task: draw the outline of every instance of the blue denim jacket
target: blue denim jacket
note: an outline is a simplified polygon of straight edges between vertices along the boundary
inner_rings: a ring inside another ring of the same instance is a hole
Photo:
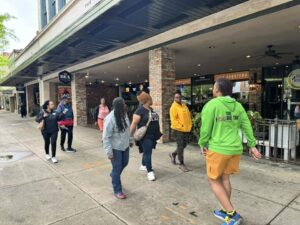
[[[126,115],[126,119],[127,127],[125,131],[126,132],[120,132],[118,129],[115,118],[114,113],[114,111],[111,111],[109,115],[105,118],[104,122],[103,141],[103,148],[107,156],[114,154],[112,150],[126,151],[129,147],[130,139],[130,124],[129,119]]]

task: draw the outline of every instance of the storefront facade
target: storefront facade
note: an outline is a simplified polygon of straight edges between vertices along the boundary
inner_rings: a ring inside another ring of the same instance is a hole
[[[272,29],[262,35],[258,45],[254,40],[256,34],[255,30],[266,30],[264,26],[276,25],[287,15],[296,21],[300,2],[284,0],[274,2],[257,0],[253,1],[215,1],[211,3],[203,1],[190,1],[182,6],[182,1],[110,1],[93,1],[92,5],[87,1],[69,1],[63,8],[64,2],[57,1],[62,6],[56,5],[55,11],[57,15],[47,18],[47,25],[43,22],[40,32],[16,60],[10,69],[10,75],[1,84],[13,86],[19,83],[24,83],[26,88],[26,99],[28,111],[32,112],[48,98],[58,104],[62,94],[67,93],[72,95],[77,124],[85,126],[93,121],[92,112],[101,97],[105,97],[109,105],[114,97],[121,96],[126,100],[132,114],[137,104],[135,96],[143,83],[143,90],[149,91],[155,101],[153,106],[160,116],[161,128],[164,133],[169,133],[169,108],[173,100],[174,91],[178,88],[183,92],[184,100],[194,112],[200,112],[205,103],[212,98],[212,89],[214,81],[219,77],[226,77],[234,82],[234,97],[243,104],[246,109],[261,112],[266,116],[274,116],[264,109],[266,101],[270,100],[276,84],[271,82],[265,68],[276,63],[268,56],[264,62],[244,57],[248,54],[254,55],[264,51],[265,46],[271,37],[278,36],[278,29]],[[59,73],[65,70],[71,74],[71,80],[67,85],[58,79]],[[292,35],[295,30],[290,30],[290,35],[283,35],[293,38],[277,44],[280,48],[285,43],[296,43],[297,35]],[[276,111],[279,105],[274,103],[271,107]],[[273,75],[278,79],[279,73]],[[162,138],[167,141],[168,137]]]

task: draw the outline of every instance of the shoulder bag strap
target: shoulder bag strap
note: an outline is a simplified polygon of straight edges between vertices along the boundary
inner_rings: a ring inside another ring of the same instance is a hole
[[[149,117],[148,121],[146,125],[146,127],[148,127],[151,121],[152,117],[151,108],[149,111]]]

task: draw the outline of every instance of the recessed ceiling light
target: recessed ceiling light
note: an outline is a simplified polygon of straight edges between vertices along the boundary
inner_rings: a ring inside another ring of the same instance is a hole
[[[131,85],[132,83],[130,80],[128,84]]]
[[[194,76],[198,76],[197,75],[195,72]]]
[[[120,85],[116,83],[115,86],[119,86]]]
[[[92,82],[89,82],[90,85],[92,85]]]
[[[228,70],[232,71],[234,69],[231,68]]]
[[[104,83],[106,81],[102,80],[101,79],[101,83]]]
[[[274,64],[279,65],[279,63],[277,62]]]
[[[202,66],[200,65],[202,64],[197,64],[198,67]]]
[[[148,82],[147,78],[144,82]]]
[[[86,80],[88,77],[89,79],[89,75],[85,75]]]
[[[128,70],[129,69],[132,67],[128,66]]]
[[[287,65],[284,67],[288,68],[290,66]]]
[[[117,78],[115,78],[116,81],[120,81],[119,80],[118,76]]]
[[[246,58],[251,58],[251,55],[247,55]]]

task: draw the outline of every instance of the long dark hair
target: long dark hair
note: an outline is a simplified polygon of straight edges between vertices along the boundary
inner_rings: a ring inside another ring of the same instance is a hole
[[[42,106],[43,111],[44,110],[47,110],[48,106],[50,102],[50,100],[46,100]]]
[[[113,106],[114,114],[116,121],[116,122],[118,129],[119,132],[125,132],[125,131],[128,126],[127,121],[126,123],[126,118],[125,103],[123,99],[124,98],[118,97],[113,100]]]

